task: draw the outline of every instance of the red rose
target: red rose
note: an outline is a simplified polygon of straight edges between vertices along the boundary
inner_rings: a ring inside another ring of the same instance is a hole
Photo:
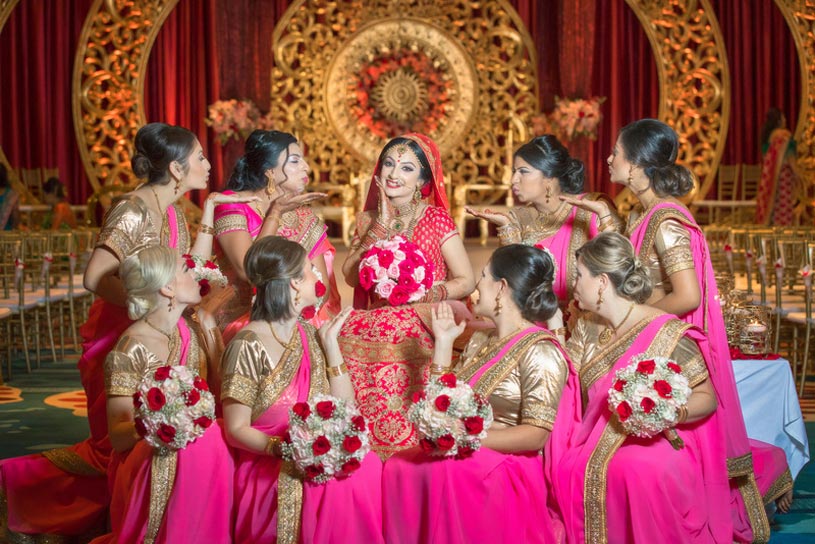
[[[197,389],[201,391],[208,391],[209,389],[207,382],[202,378],[199,376],[195,376],[194,380],[193,381],[193,386]]]
[[[679,364],[672,362],[670,362],[666,364],[667,368],[678,374],[682,373],[681,372],[681,368]]]
[[[447,387],[451,388],[455,388],[457,384],[457,380],[455,374],[451,373],[445,373],[438,378],[439,382]]]
[[[176,429],[169,425],[165,424],[161,424],[157,432],[157,435],[160,440],[167,444],[172,443],[175,437],[176,433]]]
[[[431,439],[426,438],[422,438],[419,444],[421,449],[424,453],[429,454],[433,452],[435,448],[434,444]]]
[[[311,410],[307,402],[299,402],[293,405],[292,410],[297,416],[304,420],[311,414]]]
[[[642,408],[646,414],[650,414],[656,404],[653,400],[648,397],[644,397],[641,402],[640,404]]]
[[[444,451],[448,451],[455,446],[455,440],[452,435],[447,434],[438,438],[436,441],[439,449]]]
[[[359,282],[361,287],[366,291],[370,290],[373,285],[375,277],[375,274],[372,268],[367,266],[363,266],[365,267],[360,268],[359,275]]]
[[[421,281],[427,290],[431,289],[433,285],[433,276],[432,267],[428,266],[425,272],[425,278]]]
[[[331,401],[321,401],[316,404],[316,412],[324,419],[330,419],[335,409],[335,404]]]
[[[187,406],[193,406],[199,402],[200,398],[200,394],[197,389],[193,389],[186,393],[185,404]]]
[[[390,251],[380,251],[377,256],[378,260],[380,266],[386,269],[393,263],[394,257],[393,253]]]
[[[218,266],[212,261],[207,260],[204,266],[204,267],[210,269],[218,269]]]
[[[413,292],[421,285],[414,280],[412,276],[402,274],[397,281],[397,285],[402,287],[409,292]]]
[[[355,430],[360,431],[360,432],[365,430],[366,424],[364,417],[360,415],[354,416],[351,420]]]
[[[426,266],[428,264],[424,258],[419,252],[415,251],[406,252],[406,258],[411,261],[414,267],[422,266]]]
[[[162,366],[157,369],[154,374],[154,379],[157,381],[163,381],[169,378],[170,374],[171,366]]]
[[[163,393],[159,388],[153,387],[148,391],[147,396],[147,400],[148,406],[150,410],[155,411],[160,410],[166,403],[166,399]]]
[[[342,465],[341,470],[346,474],[350,474],[354,472],[360,468],[360,463],[356,458],[351,458]]]
[[[312,450],[315,455],[322,455],[326,453],[331,449],[331,445],[328,439],[324,436],[319,436],[314,442],[312,446]]]
[[[347,452],[352,453],[356,452],[362,445],[361,440],[356,436],[346,436],[343,441],[343,447]]]
[[[419,402],[425,399],[426,398],[426,394],[424,390],[420,390],[422,391],[413,391],[411,399],[414,404]]]
[[[402,305],[407,303],[409,299],[411,293],[404,286],[397,285],[393,290],[391,294],[388,298],[388,302],[393,306],[397,306]]]
[[[140,392],[137,392],[132,395],[134,408],[139,409],[143,404]]]
[[[658,393],[660,397],[665,398],[672,398],[672,387],[667,381],[663,380],[658,380],[654,382],[654,388]]]
[[[185,259],[185,263],[188,269],[194,269],[196,268],[196,264],[194,260],[190,257],[188,255]]]
[[[197,425],[202,428],[207,428],[211,425],[213,420],[205,416],[201,416],[201,417],[195,419],[194,422]]]
[[[327,290],[325,285],[320,281],[317,281],[315,285],[315,295],[318,297],[322,297],[325,295]]]
[[[617,392],[622,392],[624,387],[627,383],[625,380],[617,380],[613,385],[614,390],[619,391]]]
[[[647,360],[639,361],[636,371],[640,373],[649,375],[653,373],[655,369],[655,361],[650,359]]]
[[[314,480],[325,472],[325,470],[322,464],[318,464],[316,465],[312,465],[305,468],[305,472],[306,478],[310,480]]]
[[[134,421],[135,429],[138,435],[142,437],[143,437],[147,434],[147,430],[144,423],[142,419],[137,417]]]
[[[413,274],[415,268],[415,264],[409,259],[404,259],[398,266],[400,270],[400,275],[405,275],[409,276]],[[401,281],[401,276],[400,279]]]
[[[471,416],[463,419],[464,426],[467,433],[472,435],[476,435],[482,432],[484,425],[483,418],[476,416]]]
[[[203,279],[199,280],[199,293],[201,297],[207,296],[210,292],[211,291],[211,287],[209,281],[206,279]]]
[[[459,459],[464,459],[470,457],[471,457],[474,452],[475,451],[471,448],[464,446],[463,446],[458,449],[456,456]]]
[[[620,421],[623,422],[627,420],[632,414],[632,409],[628,402],[622,401],[616,408],[616,412],[618,415]]]
[[[450,398],[446,395],[439,395],[435,400],[435,405],[438,410],[442,412],[446,412],[449,407],[451,403]]]
[[[302,319],[309,320],[313,319],[316,314],[316,310],[315,307],[310,305],[310,306],[305,307],[301,312]]]

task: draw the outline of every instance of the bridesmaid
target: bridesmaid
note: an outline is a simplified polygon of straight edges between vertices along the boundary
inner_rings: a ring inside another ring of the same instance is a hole
[[[338,331],[350,313],[349,307],[324,324],[318,335],[312,326],[298,319],[300,312],[317,301],[314,267],[301,244],[269,235],[253,244],[243,261],[246,275],[257,290],[250,323],[234,337],[223,357],[224,379],[223,383],[224,419],[229,444],[238,449],[235,482],[235,521],[234,538],[236,542],[322,542],[382,542],[381,491],[381,462],[373,451],[366,456],[359,469],[346,479],[335,479],[321,485],[304,482],[280,456],[280,443],[288,427],[288,411],[295,403],[308,401],[318,394],[328,394],[354,402],[354,391],[337,342]]]
[[[494,321],[496,328],[492,335],[480,330],[473,335],[455,369],[458,379],[468,383],[492,405],[495,419],[480,449],[465,459],[431,458],[417,448],[397,453],[386,462],[383,476],[384,512],[386,541],[396,543],[497,542],[552,543],[561,541],[562,525],[547,511],[548,485],[544,478],[544,460],[541,453],[560,413],[573,415],[581,408],[577,378],[564,352],[551,332],[533,323],[548,321],[557,311],[557,299],[553,291],[554,266],[549,255],[537,248],[510,244],[496,250],[477,283],[478,301],[474,308],[475,312]],[[456,324],[449,304],[443,302],[433,313],[432,325],[435,338],[433,368],[437,374],[445,372],[450,364],[453,341],[464,331],[465,323]]]
[[[203,436],[183,449],[166,455],[159,455],[136,431],[134,423],[133,398],[143,378],[165,365],[182,365],[202,377],[217,370],[217,361],[209,361],[203,352],[197,326],[182,316],[187,308],[201,301],[200,288],[193,274],[176,250],[152,246],[126,258],[122,264],[120,277],[128,295],[127,303],[129,316],[136,321],[124,333],[107,357],[105,368],[109,436],[114,449],[112,468],[111,533],[95,540],[93,544],[120,542],[192,543],[201,541],[224,543],[231,542],[232,484],[234,465],[221,428],[216,421],[208,427]]]

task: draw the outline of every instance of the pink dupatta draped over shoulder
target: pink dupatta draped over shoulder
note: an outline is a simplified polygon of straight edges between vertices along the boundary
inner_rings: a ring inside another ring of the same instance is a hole
[[[383,501],[386,541],[396,543],[440,543],[457,542],[556,543],[563,542],[564,535],[563,526],[547,507],[549,501],[548,486],[544,473],[544,460],[538,451],[507,454],[483,447],[465,459],[449,459],[429,457],[417,448],[401,452],[387,460],[383,476]],[[531,327],[516,334],[482,364],[463,369],[460,378],[466,380],[473,389],[488,398],[492,389],[500,383],[500,378],[513,368],[528,349],[544,339],[556,345],[569,365],[568,378],[559,402],[558,413],[575,414],[580,408],[580,390],[576,375],[568,358],[548,331],[538,327]]]
[[[695,272],[701,291],[701,303],[695,310],[679,318],[698,327],[708,336],[710,347],[710,358],[708,362],[710,377],[717,394],[718,405],[717,412],[726,434],[726,450],[732,490],[731,502],[734,519],[734,540],[766,542],[771,534],[763,502],[774,500],[792,488],[792,480],[783,452],[777,447],[752,439],[748,439],[738,396],[720,304],[716,298],[718,293],[708,246],[703,233],[689,212],[683,207],[666,201],[655,206],[634,224],[629,236],[637,252],[641,257],[651,249],[660,223],[667,219],[677,220],[689,231]],[[761,497],[771,489],[773,496]]]
[[[647,439],[626,436],[613,417],[608,405],[608,392],[617,371],[629,365],[632,357],[644,353],[650,356],[670,354],[681,336],[689,336],[696,342],[705,357],[708,352],[706,340],[701,333],[669,315],[664,314],[649,322],[642,321],[622,338],[582,365],[580,372],[582,386],[586,392],[586,404],[581,422],[573,411],[560,413],[546,448],[547,475],[554,497],[552,505],[564,522],[570,543],[597,542],[702,542],[719,543],[732,542],[732,525],[729,512],[720,507],[729,503],[729,492],[722,421],[716,412],[703,420],[676,428],[686,445],[677,452],[662,435]]]

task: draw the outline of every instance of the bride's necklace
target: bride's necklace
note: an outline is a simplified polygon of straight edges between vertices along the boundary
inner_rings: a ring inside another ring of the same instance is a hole
[[[271,321],[269,321],[269,327],[272,335],[277,342],[279,344],[286,350],[293,350],[296,344],[295,333],[297,329],[296,323],[292,330],[291,336],[288,342],[284,342],[277,334]]]
[[[602,346],[608,344],[617,332],[625,323],[631,314],[636,303],[632,302],[625,316],[619,324],[615,327],[609,321],[609,325],[600,333],[599,338],[599,344]]]
[[[177,327],[173,327],[172,331],[168,333],[162,329],[150,322],[146,316],[141,320],[152,329],[159,333],[167,339],[168,345],[168,353],[167,364],[172,364],[169,362],[173,360],[178,348],[179,335]]]
[[[397,232],[402,232],[406,226],[412,224],[415,218],[415,214],[421,202],[415,200],[411,200],[410,203],[400,207],[395,207],[395,218],[391,221],[391,229]]]
[[[539,230],[544,231],[554,228],[559,228],[562,224],[569,211],[569,207],[565,201],[562,201],[560,205],[552,212],[537,210],[538,214],[536,218],[536,223]]]

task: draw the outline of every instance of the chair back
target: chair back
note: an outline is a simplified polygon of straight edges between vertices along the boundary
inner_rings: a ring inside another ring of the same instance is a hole
[[[757,197],[761,174],[761,165],[742,164],[741,167],[741,200],[753,200]]]

